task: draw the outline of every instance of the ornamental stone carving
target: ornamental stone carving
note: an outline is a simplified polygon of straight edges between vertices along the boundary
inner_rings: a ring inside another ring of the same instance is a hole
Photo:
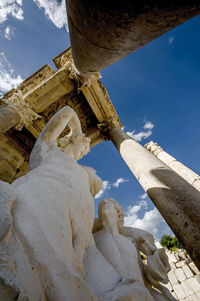
[[[14,127],[18,130],[22,130],[23,126],[28,127],[32,122],[34,120],[41,118],[40,115],[39,115],[32,110],[31,105],[25,102],[21,91],[19,90],[17,90],[17,92],[12,94],[8,99],[3,99],[2,101],[7,105],[8,105],[16,110],[19,115],[21,119],[17,125]]]
[[[159,153],[163,151],[163,149],[158,145],[159,144],[152,141],[148,142],[150,143],[145,144],[145,145],[144,147],[156,156],[158,156]]]
[[[69,78],[70,78],[76,81],[78,91],[82,90],[83,88],[83,87],[87,86],[90,87],[92,82],[92,81],[100,79],[101,77],[99,73],[92,74],[91,76],[87,77],[81,77],[75,66],[72,58],[67,61],[66,62],[65,54],[63,54],[63,55],[61,58],[61,63],[69,72]]]

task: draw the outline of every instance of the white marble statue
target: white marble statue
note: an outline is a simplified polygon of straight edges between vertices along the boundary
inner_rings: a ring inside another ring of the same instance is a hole
[[[160,287],[160,278],[155,275],[153,267],[158,267],[155,255],[157,251],[154,242],[153,236],[142,230],[130,228],[123,226],[123,211],[120,205],[113,200],[107,199],[100,204],[99,211],[99,218],[94,221],[94,197],[101,188],[102,182],[93,169],[89,167],[82,166],[76,162],[90,151],[90,139],[85,137],[81,129],[80,122],[75,112],[69,107],[64,107],[49,121],[41,133],[31,153],[28,173],[11,184],[0,181],[0,300],[5,301],[122,301],[139,301],[168,300],[172,299],[159,299],[153,295],[154,291]],[[138,250],[143,252],[149,257],[149,264],[145,267],[140,259]],[[67,136],[60,138],[61,133],[68,125],[70,132]]]
[[[101,188],[101,181],[93,169],[79,165],[76,161],[89,152],[90,148],[90,140],[82,133],[79,119],[74,111],[69,107],[64,107],[49,121],[41,133],[31,153],[29,170],[26,175],[18,179],[11,185],[1,182],[1,191],[0,240],[0,276],[8,286],[15,288],[21,295],[33,301],[46,300],[58,301],[63,300],[91,300],[95,299],[83,279],[83,258],[87,248],[90,244],[92,239],[92,230],[94,218],[94,202],[93,197]],[[58,138],[67,125],[71,129],[70,134],[63,138]],[[7,253],[6,257],[1,254]]]
[[[170,269],[167,257],[163,248],[157,249],[152,235],[143,230],[123,226],[124,222],[124,215],[123,208],[113,199],[107,198],[100,203],[98,213],[99,217],[95,222],[93,231],[96,245],[98,249],[121,277],[120,283],[110,292],[105,292],[102,300],[125,300],[149,300],[164,301],[168,300],[173,301],[175,300],[166,287],[162,286],[160,282],[167,284],[168,280],[167,274]],[[147,257],[147,264],[143,263],[140,256],[139,251],[142,251]]]

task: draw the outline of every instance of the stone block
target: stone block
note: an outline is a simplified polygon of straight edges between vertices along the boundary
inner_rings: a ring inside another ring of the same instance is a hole
[[[200,292],[200,284],[197,279],[196,277],[192,277],[194,278],[187,279],[187,284],[189,284],[190,288],[191,286],[192,291],[196,293],[199,292]]]
[[[168,274],[169,281],[172,286],[172,288],[174,284],[178,283],[177,277],[175,276],[174,271],[170,271]]]
[[[170,262],[170,264],[171,270],[177,269],[176,268],[176,266],[174,262]]]
[[[195,294],[197,297],[199,301],[200,299],[200,292],[199,292]]]
[[[199,301],[200,300],[198,295],[194,294],[190,296],[189,296],[184,299],[186,301]]]
[[[0,180],[10,183],[12,182],[16,174],[16,170],[11,166],[7,160],[2,160],[0,157]]]
[[[7,160],[9,163],[14,169],[18,169],[22,166],[24,162],[24,159],[20,152],[18,151],[8,143],[5,141],[0,141],[0,158],[4,160]]]
[[[182,281],[186,280],[186,277],[182,269],[180,268],[179,268],[174,271],[174,272],[178,280],[178,281],[182,282]]]
[[[173,263],[177,262],[177,258],[175,257],[174,253],[171,252],[166,255],[168,255],[170,266],[173,261]]]
[[[171,291],[172,296],[177,300],[178,300],[177,297],[177,296],[174,291],[175,290]]]
[[[178,300],[179,300],[186,297],[185,292],[184,293],[183,289],[180,284],[175,284],[173,287],[174,291],[177,296]]]
[[[189,266],[191,270],[192,270],[194,274],[199,274],[200,272],[196,266],[192,261],[190,264],[189,262]]]
[[[194,276],[194,275],[191,270],[188,266],[189,265],[186,265],[182,266],[182,269],[187,278],[190,278]]]
[[[185,262],[186,261],[182,260],[176,263],[176,267],[179,268],[183,267],[185,264]]]
[[[194,293],[193,290],[192,291],[190,284],[186,281],[188,280],[184,281],[181,283],[181,286],[186,296],[186,297],[190,296]]]

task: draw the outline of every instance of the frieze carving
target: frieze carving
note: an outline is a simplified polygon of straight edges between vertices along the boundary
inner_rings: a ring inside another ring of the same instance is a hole
[[[38,85],[42,83],[41,82],[45,80],[52,75],[55,71],[47,64],[41,68],[29,77],[22,82],[18,88],[19,91],[20,89],[23,95],[30,92],[30,90],[34,88]]]
[[[151,141],[143,146],[145,147],[145,148],[150,151],[153,155],[158,156],[159,153],[163,151],[163,149],[158,145],[159,144],[152,141]]]
[[[64,66],[66,62],[70,60],[71,58],[72,60],[72,56],[71,47],[69,47],[69,48],[65,50],[54,58],[53,61],[55,65],[58,69]]]
[[[16,90],[18,91],[12,95],[7,99],[3,99],[4,104],[8,105],[14,108],[20,116],[21,118],[20,122],[14,128],[20,131],[22,130],[23,126],[28,127],[32,122],[34,120],[41,118],[41,116],[36,113],[32,110],[31,105],[25,102],[21,91],[20,90]]]

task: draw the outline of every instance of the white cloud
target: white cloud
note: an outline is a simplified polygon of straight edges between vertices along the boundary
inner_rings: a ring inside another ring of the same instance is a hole
[[[158,210],[155,208],[152,210],[145,212],[145,213],[142,218],[139,218],[138,213],[139,215],[140,210],[149,208],[146,200],[141,200],[139,204],[133,206],[129,206],[125,216],[124,219],[124,225],[127,226],[142,229],[151,233],[155,236],[158,232],[158,231],[160,224],[164,222],[164,221]],[[140,195],[141,199],[145,195]]]
[[[21,6],[22,6],[22,0],[1,0],[0,5],[0,24],[6,21],[7,20],[9,15],[10,15],[14,18],[19,19],[17,20],[22,20],[24,19],[23,14],[23,10]]]
[[[13,38],[15,28],[10,26],[7,26],[5,29],[5,33],[4,37],[9,40],[11,40],[12,36]]]
[[[112,185],[108,182],[110,181],[105,181],[107,180],[103,181],[102,188],[99,192],[100,193],[96,194],[95,199],[98,199],[99,198],[105,193],[109,190],[110,190],[111,186]]]
[[[60,28],[65,27],[68,32],[67,16],[66,11],[65,0],[61,0],[61,2],[56,0],[33,0],[40,9],[42,9],[43,7],[45,15],[51,20],[56,27],[60,29]]]
[[[143,200],[147,198],[147,193],[145,193],[139,196],[142,200]]]
[[[127,217],[130,218],[126,221],[132,222],[132,221],[137,219],[138,217],[137,218],[137,213],[142,209],[147,209],[148,205],[146,200],[142,199],[140,195],[140,200],[137,205],[132,206],[128,206],[127,210],[126,211],[126,219]]]
[[[174,36],[168,38],[168,43],[171,44],[172,44],[175,38]]]
[[[143,127],[144,131],[142,131],[138,133],[137,134],[135,130],[134,130],[130,132],[126,132],[127,134],[135,140],[138,141],[142,141],[140,140],[145,139],[152,135],[152,129],[154,128],[154,124],[152,122],[148,121],[146,121]]]
[[[137,204],[133,206],[129,206],[126,211],[124,219],[124,225],[126,226],[133,227],[145,230],[150,233],[154,235],[158,234],[158,229],[160,229],[160,225],[163,223],[164,225],[164,220],[157,209],[155,208],[144,213],[142,218],[139,217],[139,213],[141,216],[142,210],[147,210],[148,208],[148,204],[146,199],[147,197],[147,193],[140,195],[140,200]],[[170,231],[167,225],[166,225],[165,229],[168,229],[168,233]]]
[[[120,184],[125,183],[123,182],[128,182],[128,179],[120,178],[119,178],[115,181],[117,182],[111,183],[109,181],[105,180],[103,181],[102,188],[99,192],[95,197],[95,199],[97,199],[103,196],[103,194],[107,193],[111,188],[112,187],[118,188]]]
[[[142,141],[140,140],[145,139],[149,137],[150,135],[151,137],[152,132],[153,131],[149,130],[146,132],[142,131],[136,134],[135,135],[135,130],[131,131],[133,132],[127,132],[127,134],[135,140],[138,141]]]
[[[141,202],[137,205],[131,206],[133,207],[129,206],[127,211],[126,213],[127,217],[133,217],[133,215],[135,215],[142,209],[146,209],[148,205],[147,206],[147,201],[143,200],[144,201],[139,201]]]
[[[138,218],[137,214],[133,213],[133,214],[126,217],[125,218],[125,226],[127,226],[142,229],[147,231],[155,235],[158,233],[159,225],[164,221],[158,210],[155,208],[152,210],[148,211],[144,214],[143,218]]]
[[[20,84],[23,80],[20,75],[15,75],[14,69],[13,68],[8,61],[4,53],[0,53],[0,95],[6,92]]]
[[[148,121],[146,121],[144,126],[142,127],[145,129],[153,129],[154,128],[154,124],[152,122]]]
[[[142,206],[136,205],[138,206],[134,206],[128,209],[127,216],[125,216],[124,221],[124,225],[126,226],[133,227],[145,230],[154,235],[155,235],[159,232],[158,231],[160,224],[164,222],[164,221],[158,210],[155,208],[152,210],[145,212],[145,213],[142,219],[138,217],[138,213],[142,208],[144,206]]]
[[[118,178],[114,184],[113,182],[113,187],[118,188],[120,184],[125,183],[123,182],[128,182],[128,180],[123,178]]]

